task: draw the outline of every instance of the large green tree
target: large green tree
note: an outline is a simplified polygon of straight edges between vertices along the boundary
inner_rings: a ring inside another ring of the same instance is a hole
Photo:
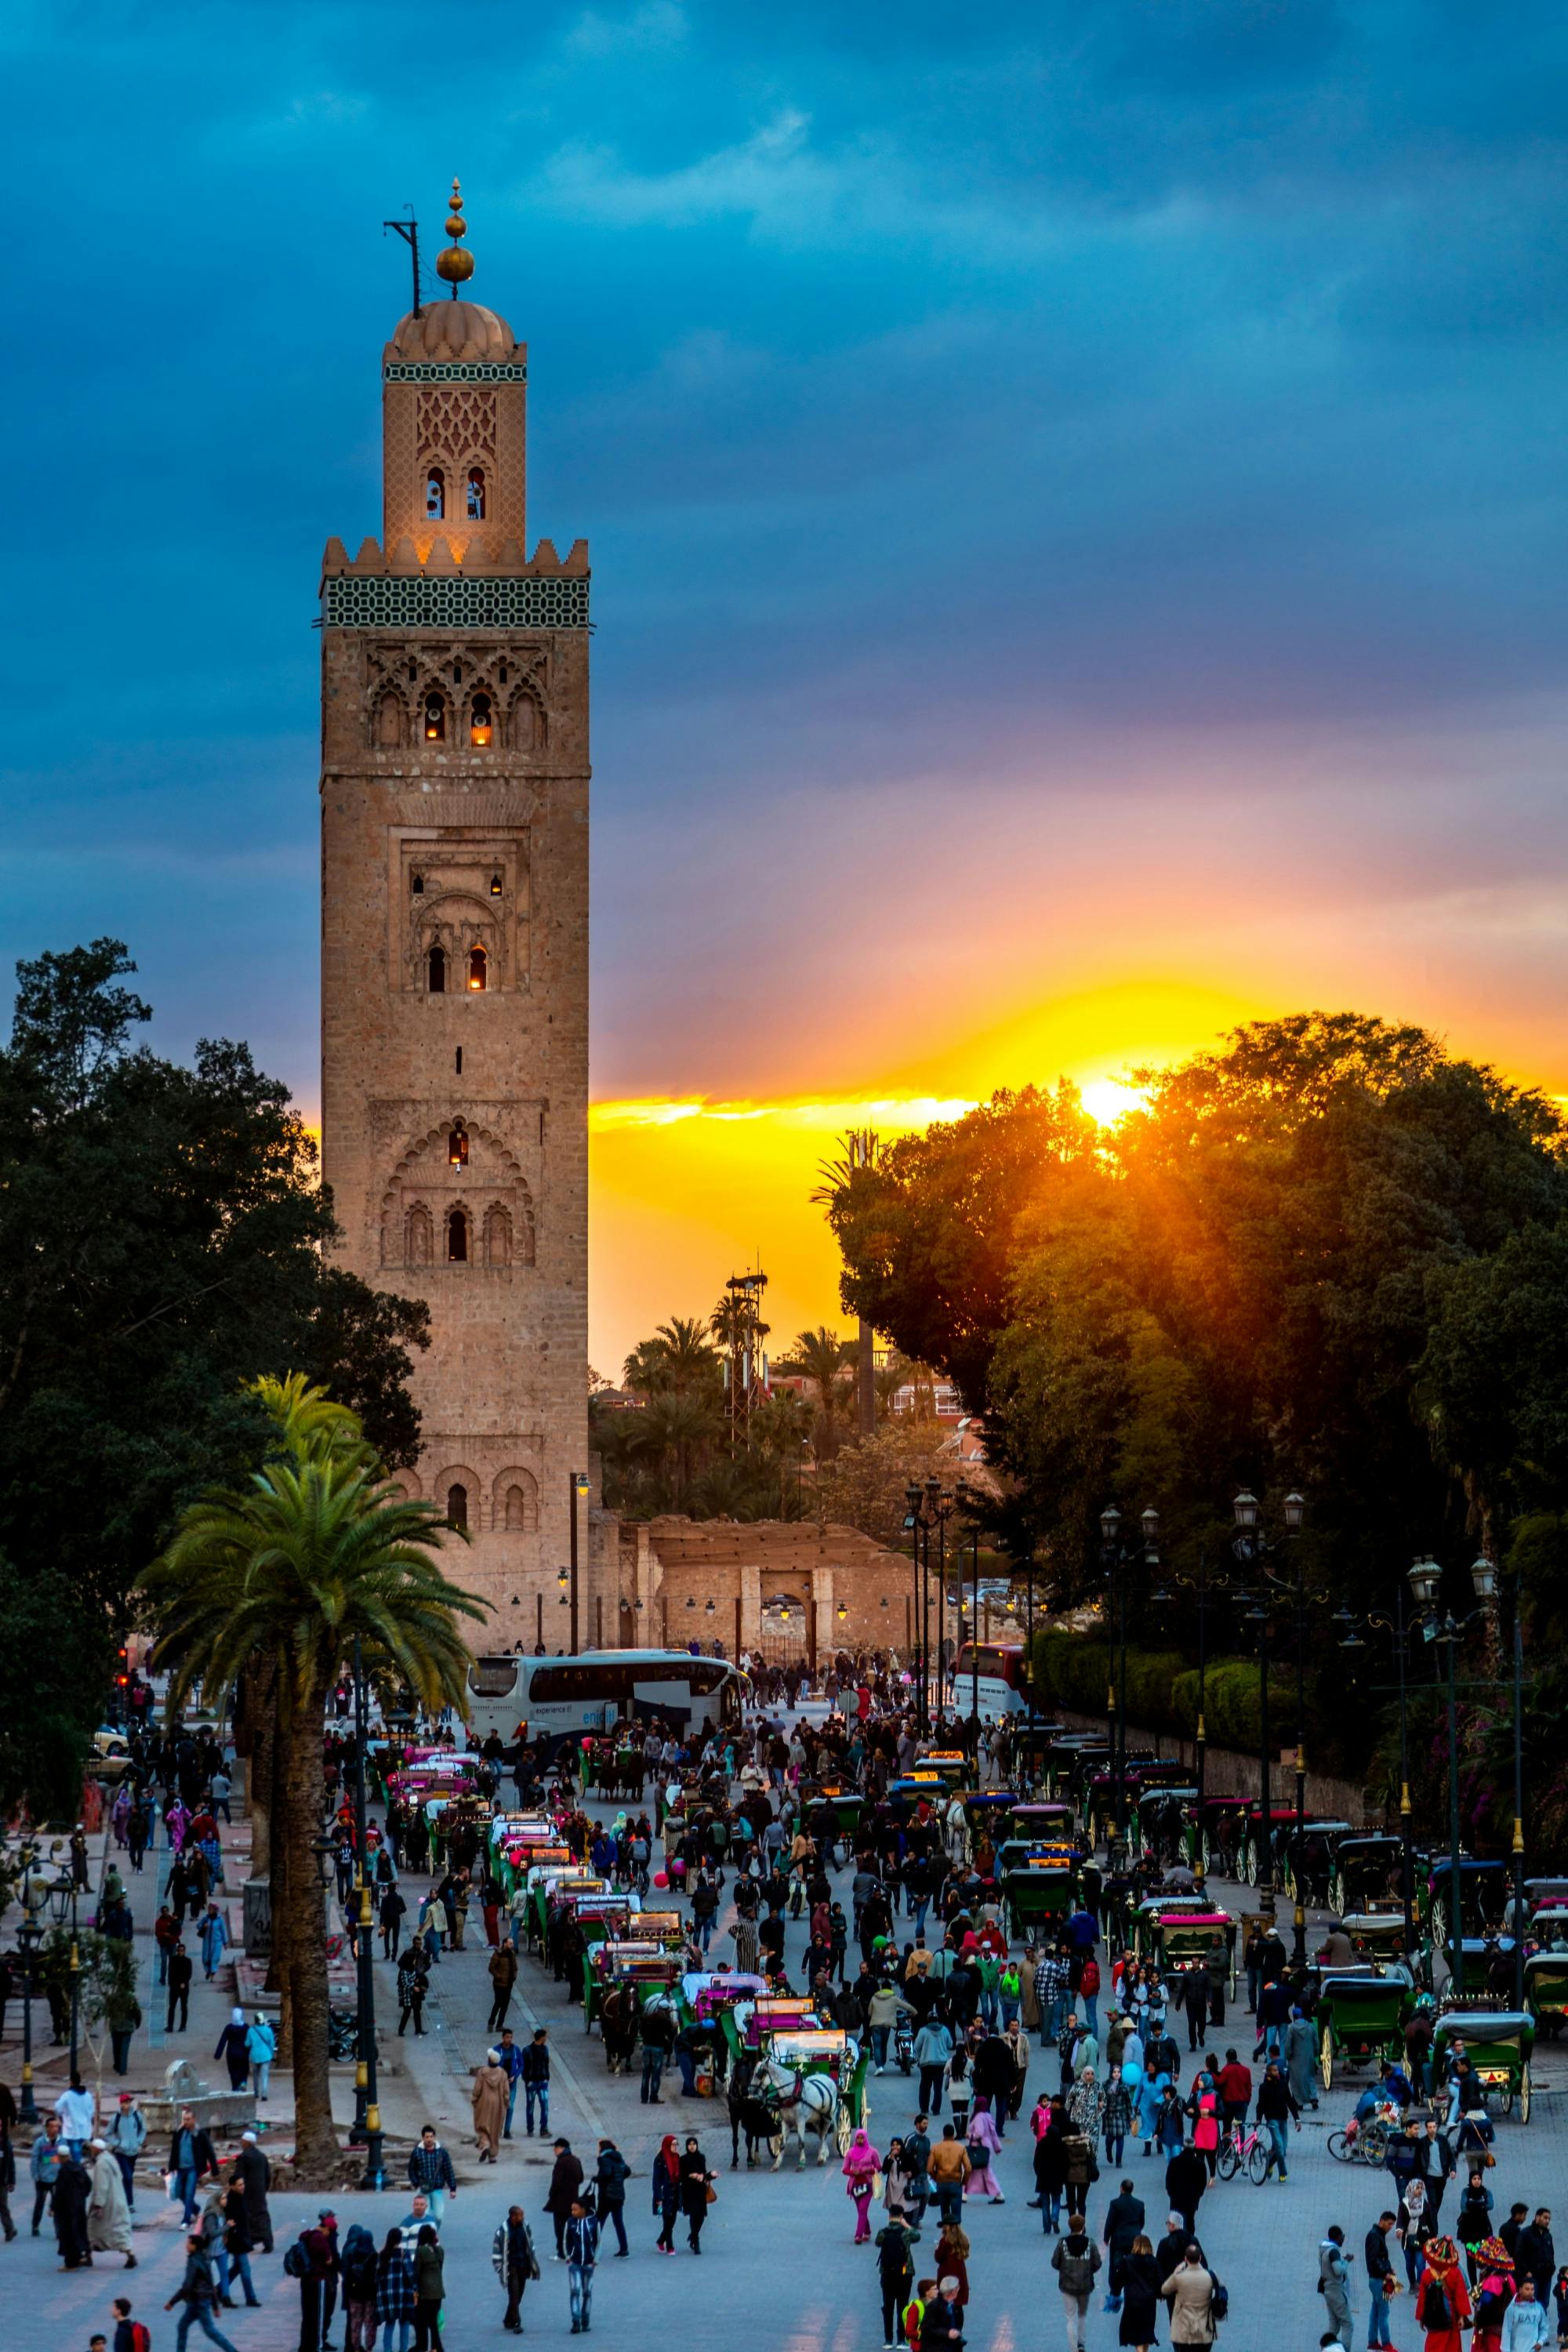
[[[126,983],[134,969],[120,941],[106,940],[21,963],[13,1030],[0,1058],[0,1574],[8,1625],[43,1631],[48,1672],[17,1675],[0,1715],[0,1808],[29,1795],[39,1811],[73,1807],[88,1735],[104,1702],[129,1589],[185,1503],[213,1481],[237,1479],[261,1456],[265,1419],[247,1384],[258,1372],[298,1368],[331,1381],[338,1396],[363,1410],[371,1441],[390,1463],[412,1458],[419,1429],[405,1385],[411,1349],[427,1343],[424,1307],[382,1297],[329,1261],[334,1228],[310,1138],[281,1086],[257,1070],[244,1045],[203,1040],[189,1067],[157,1055],[136,1036],[150,1010]]]
[[[271,1848],[272,1913],[294,2077],[297,2162],[301,2179],[325,2184],[337,2155],[330,2094],[325,1898],[310,1847],[321,1828],[324,1797],[321,1761],[327,1695],[353,1663],[356,1641],[366,1674],[387,1692],[409,1687],[430,1708],[465,1701],[467,1655],[458,1619],[483,1619],[485,1608],[445,1576],[433,1554],[452,1534],[432,1504],[408,1499],[388,1480],[355,1427],[297,1384],[259,1400],[271,1412],[279,1448],[242,1489],[213,1491],[187,1507],[165,1552],[145,1571],[142,1589],[158,1625],[161,1652],[170,1668],[169,1709],[177,1711],[198,1679],[208,1700],[233,1692],[242,1676],[269,1668],[277,1725]]]

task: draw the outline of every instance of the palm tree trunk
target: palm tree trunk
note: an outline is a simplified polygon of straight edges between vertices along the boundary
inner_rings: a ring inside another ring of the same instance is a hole
[[[246,1667],[242,1685],[245,1744],[239,1750],[246,1761],[246,1811],[252,1826],[251,1874],[258,1878],[269,1878],[271,1863],[271,1826],[275,1794],[277,1669],[275,1660],[260,1657]]]
[[[334,2176],[339,2152],[331,2110],[325,1899],[310,1845],[321,1831],[325,1684],[319,1676],[313,1687],[296,1700],[288,1731],[279,1845],[287,1849],[283,1910],[274,1907],[274,1941],[283,1955],[291,2023],[297,2177],[300,2185],[326,2186]]]
[[[857,1365],[857,1384],[859,1434],[863,1437],[875,1436],[877,1422],[877,1393],[873,1326],[862,1316],[858,1324],[858,1349]]]

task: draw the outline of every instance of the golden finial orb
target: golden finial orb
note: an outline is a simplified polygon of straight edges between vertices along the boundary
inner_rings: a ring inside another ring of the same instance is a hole
[[[474,257],[458,243],[455,242],[437,255],[435,267],[437,274],[451,284],[453,299],[456,299],[458,285],[471,278],[475,268]],[[458,241],[467,235],[467,226],[461,208],[462,202],[458,180],[455,178],[452,185],[451,208],[445,225],[447,235]]]

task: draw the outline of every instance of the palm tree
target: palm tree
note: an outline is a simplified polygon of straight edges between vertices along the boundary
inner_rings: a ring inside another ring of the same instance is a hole
[[[386,1687],[406,1684],[429,1707],[465,1703],[467,1655],[457,1619],[484,1617],[484,1607],[443,1575],[431,1553],[449,1534],[432,1504],[411,1500],[383,1476],[353,1417],[301,1388],[272,1401],[280,1449],[240,1491],[216,1490],[187,1508],[167,1549],[144,1574],[142,1587],[156,1615],[160,1654],[171,1666],[168,1708],[175,1714],[199,1677],[205,1696],[217,1699],[258,1664],[275,1672],[279,1799],[272,1857],[272,1918],[293,2057],[299,2178],[326,2182],[338,2158],[330,2097],[325,1904],[311,1850],[322,1815],[321,1753],[327,1694],[352,1663],[357,1640],[365,1673]]]
[[[799,1333],[790,1354],[790,1365],[815,1384],[819,1401],[815,1446],[819,1460],[831,1461],[837,1450],[837,1407],[841,1401],[844,1369],[844,1342],[826,1326]]]
[[[695,1454],[705,1450],[719,1433],[719,1419],[711,1401],[673,1391],[653,1396],[641,1417],[643,1444],[668,1462],[673,1455],[674,1482],[666,1482],[666,1493],[675,1509],[689,1510]]]
[[[839,1158],[819,1162],[819,1183],[810,1196],[813,1202],[831,1209],[851,1193],[857,1174],[877,1167],[880,1154],[880,1138],[875,1130],[850,1129],[839,1139]],[[855,1381],[858,1433],[863,1437],[874,1433],[878,1416],[874,1365],[875,1333],[871,1323],[863,1315],[859,1317]]]

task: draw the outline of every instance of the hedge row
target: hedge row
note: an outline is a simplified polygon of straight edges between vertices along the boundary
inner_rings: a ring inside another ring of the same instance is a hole
[[[1115,1676],[1115,1645],[1096,1636],[1050,1630],[1037,1635],[1033,1652],[1036,1703],[1047,1708],[1056,1705],[1083,1715],[1102,1716]],[[1179,1652],[1144,1650],[1129,1645],[1126,1654],[1126,1720],[1168,1738],[1193,1738],[1196,1727],[1199,1678],[1196,1668]],[[1223,1658],[1208,1662],[1204,1680],[1205,1734],[1211,1744],[1250,1755],[1261,1740],[1259,1666],[1256,1660]],[[1364,1742],[1351,1743],[1342,1719],[1331,1725],[1319,1719],[1310,1696],[1306,1733],[1310,1758],[1321,1769],[1359,1774],[1375,1735],[1375,1724],[1364,1724]],[[1282,1670],[1269,1675],[1270,1740],[1277,1752],[1288,1743],[1295,1728],[1294,1674]]]

